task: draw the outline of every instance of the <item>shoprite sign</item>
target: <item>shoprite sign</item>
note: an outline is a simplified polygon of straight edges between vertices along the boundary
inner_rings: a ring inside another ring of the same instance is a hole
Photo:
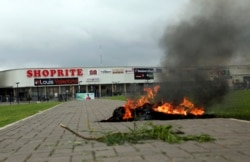
[[[28,69],[26,72],[27,77],[32,78],[32,77],[36,78],[45,77],[72,77],[83,76],[83,69],[81,68],[71,68],[67,69]]]

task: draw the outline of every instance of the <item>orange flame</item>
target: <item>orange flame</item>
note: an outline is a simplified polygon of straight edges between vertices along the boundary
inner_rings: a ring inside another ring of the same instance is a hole
[[[173,114],[186,115],[190,114],[195,115],[200,115],[204,114],[204,108],[198,108],[194,106],[194,104],[185,97],[184,96],[183,102],[178,105],[179,106],[174,106],[170,103],[166,102],[162,102],[162,105],[154,105],[153,108],[154,111],[161,112],[167,114]],[[131,112],[132,109],[135,109],[139,107],[144,105],[146,103],[150,103],[150,101],[152,101],[157,93],[160,87],[159,85],[158,85],[153,88],[144,88],[145,93],[146,91],[146,96],[142,96],[137,100],[128,99],[126,103],[124,104],[125,112],[124,116],[123,117],[124,120],[133,118],[133,116]]]
[[[158,106],[153,108],[154,111],[160,112],[168,114],[173,114],[186,115],[190,114],[195,115],[203,115],[204,113],[204,108],[198,108],[194,106],[194,104],[185,97],[184,96],[183,102],[179,104],[179,105],[175,107],[169,103],[165,102],[165,103],[162,104],[164,105]]]

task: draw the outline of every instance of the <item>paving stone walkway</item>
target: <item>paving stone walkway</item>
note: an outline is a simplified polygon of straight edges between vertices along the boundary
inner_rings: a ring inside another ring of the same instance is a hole
[[[134,122],[121,122],[105,123],[97,122],[111,116],[115,108],[122,105],[123,101],[118,101],[99,99],[87,101],[74,101],[66,102],[49,110],[45,111],[7,127],[0,128],[0,162],[129,162],[133,161],[140,162],[194,162],[249,162],[250,156],[250,122],[231,119],[219,119],[221,118],[207,119],[151,121],[156,124],[170,124],[176,127],[181,127],[185,134],[191,134],[198,135],[204,133],[208,134],[217,139],[213,142],[201,143],[191,141],[178,144],[171,144],[156,140],[143,141],[143,144],[128,144],[116,146],[108,146],[102,142],[84,140],[74,135],[70,132],[60,127],[59,124],[62,123],[83,135],[90,136],[97,136],[101,134],[97,131],[127,131],[128,127],[133,128]],[[146,122],[145,121],[137,121],[135,124],[140,125]]]

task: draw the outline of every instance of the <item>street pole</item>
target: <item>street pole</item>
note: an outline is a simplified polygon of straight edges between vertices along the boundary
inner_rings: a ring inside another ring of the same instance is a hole
[[[35,83],[37,87],[37,100],[39,103],[39,92],[38,85],[38,81],[35,82]]]
[[[16,94],[17,92],[16,96],[17,102],[19,105],[19,98],[18,85],[20,82],[16,82],[17,87],[17,91]]]

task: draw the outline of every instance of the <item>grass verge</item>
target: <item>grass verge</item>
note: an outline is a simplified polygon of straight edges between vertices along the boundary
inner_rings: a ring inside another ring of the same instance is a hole
[[[104,99],[119,100],[126,101],[127,98],[125,97],[127,96],[121,95],[117,96],[113,96],[105,97],[101,97]]]
[[[30,116],[39,112],[50,108],[56,105],[60,104],[60,102],[42,102],[40,103],[22,104],[3,105],[0,105],[0,127],[2,127],[11,123],[15,122],[24,118]]]
[[[225,97],[223,101],[220,103],[213,104],[212,106],[207,108],[207,113],[211,113],[216,115],[218,117],[229,118],[233,118],[246,120],[250,120],[250,101],[249,103],[250,95],[250,90],[233,90],[235,91],[230,91]]]

